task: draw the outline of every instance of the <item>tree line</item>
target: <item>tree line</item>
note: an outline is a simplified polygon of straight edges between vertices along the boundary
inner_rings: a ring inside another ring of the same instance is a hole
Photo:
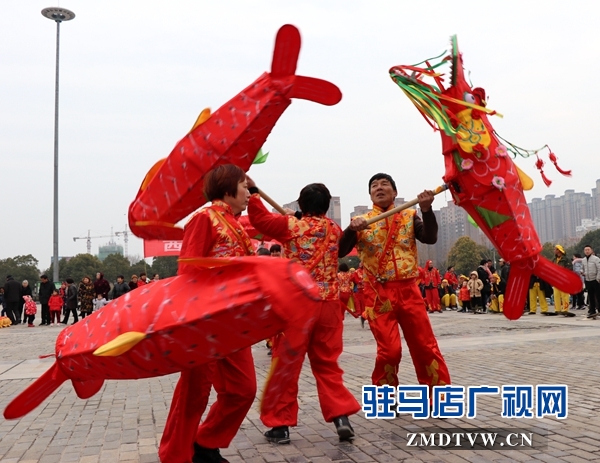
[[[456,273],[467,275],[478,267],[481,260],[492,258],[492,250],[477,244],[467,236],[463,236],[456,241],[449,253],[447,259],[447,266],[454,265]],[[555,244],[561,244],[565,248],[566,256],[570,258],[577,253],[583,255],[583,249],[586,245],[590,245],[594,250],[600,254],[600,230],[596,230],[587,233],[577,244],[569,247],[564,246],[563,243],[555,243],[547,242],[543,244],[541,255],[552,261],[555,257],[554,248]],[[501,256],[496,252],[497,258]]]
[[[133,264],[126,258],[119,254],[110,254],[104,261],[100,261],[97,257],[89,254],[79,254],[69,259],[60,259],[58,264],[59,280],[63,281],[67,278],[72,278],[78,283],[83,277],[87,276],[94,280],[97,273],[101,272],[108,281],[115,282],[117,275],[124,275],[125,281],[129,281],[132,275],[139,275],[144,272],[150,277],[157,273],[164,279],[177,274],[177,256],[154,257],[150,265],[143,259]],[[15,280],[20,281],[27,280],[33,285],[38,282],[41,274],[46,274],[51,280],[53,275],[53,265],[44,270],[39,268],[39,261],[30,254],[23,256],[19,255],[11,258],[0,259],[0,276],[3,280],[7,275],[12,275]]]
[[[176,275],[177,271],[177,256],[154,257],[150,266],[144,259],[132,264],[125,256],[117,254],[111,254],[103,261],[89,254],[79,254],[68,260],[63,258],[59,262],[59,280],[63,281],[67,278],[73,278],[77,283],[85,276],[89,276],[93,280],[97,272],[102,272],[107,280],[115,282],[117,275],[123,275],[127,282],[133,274],[138,275],[143,272],[150,277],[156,273],[165,278]],[[446,262],[440,267],[445,270],[445,264],[454,266],[457,273],[466,275],[478,267],[480,260],[492,258],[492,250],[477,244],[468,237],[464,236],[458,239],[448,254]],[[10,258],[0,259],[0,278],[4,279],[8,275],[12,275],[15,280],[19,281],[28,280],[33,286],[37,283],[41,274],[45,272],[52,280],[53,266],[42,271],[39,267],[39,262],[32,254],[20,255]],[[573,246],[564,248],[569,258],[576,253],[583,254],[584,245],[591,245],[594,250],[600,254],[600,230],[595,230],[586,234],[578,243]],[[542,255],[550,260],[554,259],[554,245],[563,243],[548,243],[543,244]],[[356,268],[359,263],[358,257],[350,256],[339,260],[347,263],[351,267]]]

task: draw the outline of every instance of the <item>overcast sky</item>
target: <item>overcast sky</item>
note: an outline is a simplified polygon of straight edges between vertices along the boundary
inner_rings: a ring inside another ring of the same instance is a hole
[[[548,162],[546,173],[555,183],[545,188],[530,158],[515,161],[537,182],[527,199],[563,193],[566,188],[589,193],[600,176],[597,143],[591,135],[598,130],[598,78],[600,68],[598,31],[599,3],[580,1],[343,1],[241,1],[211,2],[194,0],[146,1],[61,1],[59,5],[37,0],[2,0],[5,20],[0,31],[0,189],[2,196],[0,258],[32,253],[46,269],[52,253],[54,86],[56,24],[39,14],[44,7],[59,6],[73,10],[77,18],[61,25],[60,114],[60,256],[86,252],[85,240],[74,242],[72,237],[109,235],[125,228],[128,208],[147,170],[185,135],[204,106],[216,110],[270,67],[275,33],[285,22],[298,26],[303,39],[297,73],[329,80],[340,87],[344,99],[334,108],[296,99],[283,114],[263,148],[271,153],[267,164],[252,167],[251,174],[261,188],[282,204],[296,199],[300,188],[311,182],[324,182],[341,200],[344,226],[354,205],[369,204],[367,181],[372,174],[383,170],[396,178],[400,196],[409,199],[441,183],[443,160],[439,135],[432,131],[387,73],[392,65],[417,63],[447,50],[450,36],[455,33],[473,84],[487,89],[488,106],[505,115],[504,119],[492,118],[495,129],[514,144],[533,149],[549,143],[563,168],[573,170],[573,178],[561,177]],[[131,237],[128,253],[142,255],[142,241]],[[438,196],[433,206],[438,210],[450,197]],[[93,253],[109,239],[93,239]]]

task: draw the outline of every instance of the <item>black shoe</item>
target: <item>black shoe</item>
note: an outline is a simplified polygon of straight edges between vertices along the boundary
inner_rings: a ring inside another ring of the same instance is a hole
[[[268,356],[272,356],[272,349],[269,349],[267,353]]]
[[[355,434],[347,416],[341,416],[333,419],[333,421],[340,441],[345,441],[352,440],[355,436]]]
[[[206,448],[194,443],[194,454],[192,459],[192,463],[229,463],[227,459],[223,458],[220,453],[219,449],[212,449]]]
[[[596,319],[596,318],[598,314],[599,313],[595,312],[593,313],[588,313],[586,316],[586,318],[591,319]]]
[[[576,314],[566,311],[568,312],[563,312],[563,316],[568,317],[575,317],[576,315]]]
[[[279,444],[289,444],[291,440],[289,436],[289,426],[280,426],[271,429],[271,430],[265,432],[264,435],[266,437],[267,441],[272,443]]]

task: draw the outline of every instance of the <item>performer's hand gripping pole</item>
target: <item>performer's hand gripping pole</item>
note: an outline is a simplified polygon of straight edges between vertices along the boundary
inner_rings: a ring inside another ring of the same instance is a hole
[[[380,220],[384,219],[401,211],[410,208],[414,206],[419,202],[418,197],[412,200],[399,206],[389,210],[377,216],[371,218],[367,220],[367,225],[370,225]],[[437,187],[434,191],[434,196],[448,189],[448,184],[444,184]]]

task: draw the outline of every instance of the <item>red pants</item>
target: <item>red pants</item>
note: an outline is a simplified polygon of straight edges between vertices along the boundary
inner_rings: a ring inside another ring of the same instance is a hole
[[[256,393],[256,378],[251,348],[247,347],[220,360],[189,370],[183,371],[175,390],[171,406],[159,448],[159,460],[164,463],[188,463],[192,461],[194,441],[205,448],[227,448],[235,436],[254,400]],[[207,406],[212,384],[217,392],[217,400],[211,407],[205,421],[199,426],[200,420]]]
[[[61,314],[60,310],[57,311],[55,310],[51,311],[50,312],[50,323],[59,323]]]
[[[419,384],[426,384],[430,386],[450,384],[450,376],[444,359],[440,351],[432,329],[427,312],[423,308],[423,299],[414,279],[383,283],[373,282],[365,287],[365,300],[371,330],[377,343],[377,355],[374,370],[372,374],[372,383],[376,385],[388,384],[394,386],[399,384],[397,375],[401,358],[401,345],[398,323],[401,328],[409,349]]]
[[[315,318],[303,327],[291,327],[278,337],[274,345],[271,372],[267,381],[261,405],[261,420],[267,427],[288,426],[296,426],[298,411],[298,381],[304,359],[307,352],[316,383],[321,411],[326,422],[331,422],[335,417],[354,414],[360,410],[360,405],[343,383],[343,371],[338,364],[338,358],[342,352],[343,346],[342,338],[343,320],[339,300],[317,302]]]
[[[426,301],[427,307],[429,311],[441,311],[439,292],[437,288],[425,288]]]

